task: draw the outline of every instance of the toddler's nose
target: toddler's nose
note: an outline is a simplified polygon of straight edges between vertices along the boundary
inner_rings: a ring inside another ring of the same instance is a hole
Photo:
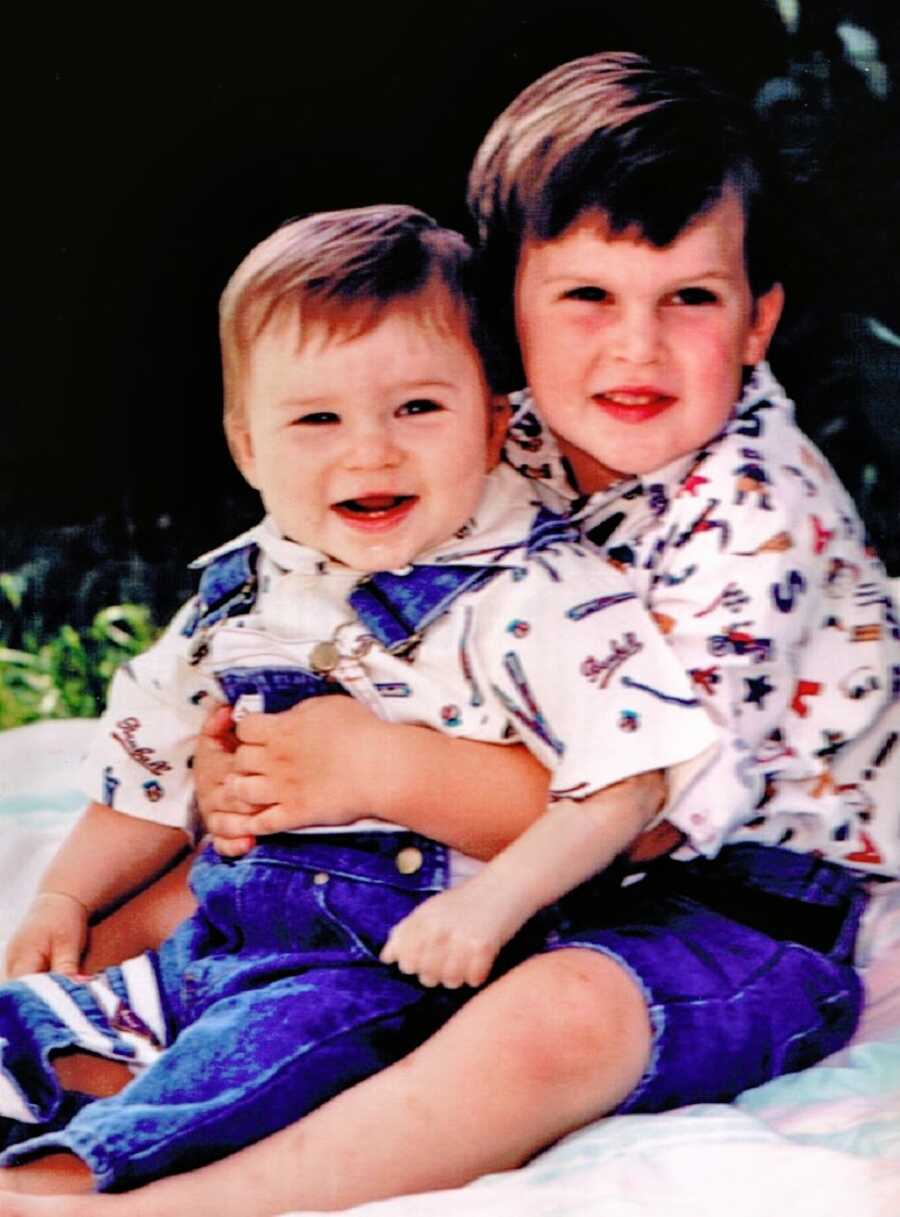
[[[349,439],[345,460],[348,468],[361,469],[377,469],[393,467],[398,464],[402,456],[391,426],[385,423],[373,422],[355,428]]]

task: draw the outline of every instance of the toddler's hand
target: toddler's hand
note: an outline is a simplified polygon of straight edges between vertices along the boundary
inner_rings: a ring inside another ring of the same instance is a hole
[[[51,971],[73,974],[78,973],[88,937],[88,911],[78,899],[65,893],[47,892],[38,895],[34,900],[24,920],[11,939],[6,953],[6,972],[9,979],[33,973]]]
[[[369,813],[369,791],[377,781],[378,765],[384,762],[385,751],[382,734],[391,728],[349,697],[337,695],[310,699],[278,714],[248,714],[236,724],[237,748],[232,758],[233,770],[226,787],[230,811],[207,818],[208,825],[216,834],[251,832],[257,836],[304,827],[325,827],[347,823]]]
[[[217,706],[206,719],[195,749],[193,772],[196,798],[204,825],[211,836],[214,847],[224,856],[238,857],[248,852],[256,842],[248,829],[247,815],[259,811],[259,807],[243,805],[234,798],[230,780],[235,768],[234,754],[238,746],[231,709],[227,706]]]
[[[453,989],[463,985],[478,986],[485,981],[501,948],[519,927],[519,923],[511,911],[511,903],[498,888],[492,900],[478,878],[441,893],[427,900],[393,928],[379,958],[383,963],[395,963],[402,972],[416,976],[427,988],[439,985]]]

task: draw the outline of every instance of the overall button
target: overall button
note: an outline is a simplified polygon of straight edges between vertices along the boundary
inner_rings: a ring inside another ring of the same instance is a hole
[[[324,872],[318,872],[313,875],[312,882],[318,886],[323,886],[329,882],[329,875]]]
[[[398,872],[404,875],[410,875],[415,873],[422,867],[424,860],[423,854],[418,848],[410,846],[400,850],[396,856],[395,861],[395,865]]]

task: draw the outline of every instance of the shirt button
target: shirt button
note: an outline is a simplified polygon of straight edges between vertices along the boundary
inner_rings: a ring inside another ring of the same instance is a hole
[[[400,850],[395,859],[395,863],[397,871],[404,875],[410,875],[415,873],[422,867],[424,860],[422,852],[417,847],[407,847]]]
[[[323,886],[329,882],[329,875],[324,872],[318,872],[313,875],[312,883],[318,886]]]

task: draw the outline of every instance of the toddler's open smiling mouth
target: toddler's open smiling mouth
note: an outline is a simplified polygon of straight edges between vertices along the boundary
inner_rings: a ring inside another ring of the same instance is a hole
[[[373,493],[365,496],[343,500],[333,504],[331,509],[346,523],[355,528],[374,531],[389,529],[405,520],[418,502],[418,495]]]

